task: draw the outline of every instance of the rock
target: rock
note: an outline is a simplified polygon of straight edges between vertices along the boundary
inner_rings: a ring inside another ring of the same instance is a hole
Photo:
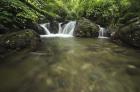
[[[74,36],[79,37],[98,37],[99,33],[98,34],[99,28],[97,24],[96,26],[96,24],[91,22],[90,20],[86,19],[82,18],[84,19],[78,20],[78,21],[76,29],[75,28]]]
[[[135,47],[139,47],[140,49],[140,20],[136,21],[138,22],[134,22],[130,24],[120,28],[117,34],[119,38],[119,39],[128,44]]]
[[[140,68],[137,68],[137,67],[133,65],[129,65],[126,69],[126,73],[127,73],[132,76],[136,75],[140,75]]]
[[[0,24],[0,34],[3,34],[9,32],[9,29],[5,27],[5,26]]]
[[[136,17],[137,18],[128,19],[130,20],[125,21],[125,24],[121,25],[118,30],[119,31],[114,32],[111,36],[112,40],[115,40],[117,42],[122,42],[131,46],[135,47],[140,48],[140,18]]]
[[[58,33],[58,29],[60,29],[58,27],[58,23],[60,22],[55,21],[51,21],[50,24],[50,32],[53,33]]]
[[[33,50],[36,49],[40,42],[40,37],[37,33],[32,30],[28,29],[24,30],[16,32],[6,34],[1,37],[0,42],[0,46],[3,48],[10,49],[14,49],[21,50],[19,49],[29,48]]]
[[[41,35],[45,34],[45,31],[39,24],[35,23],[29,23],[31,24],[27,24],[26,27],[26,28],[34,30],[35,32]]]
[[[67,20],[59,22],[63,24],[60,25],[63,26],[68,23],[70,22],[70,20]]]

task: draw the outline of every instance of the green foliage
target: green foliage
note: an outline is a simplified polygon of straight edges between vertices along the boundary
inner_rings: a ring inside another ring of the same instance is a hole
[[[19,24],[22,24],[26,22],[30,21],[34,22],[37,21],[37,20],[41,14],[40,14],[31,8],[27,6],[27,5],[23,3],[19,0],[1,0],[0,7],[0,23],[7,26],[8,27],[14,28],[12,27],[16,25],[19,26],[21,25]]]
[[[94,20],[96,19],[101,22],[105,23],[106,25],[110,24],[114,24],[114,25],[119,22],[119,18],[130,12],[135,14],[140,15],[140,4],[139,0],[1,0],[0,7],[0,23],[4,23],[15,22],[19,23],[23,22],[24,23],[29,21],[27,20],[34,22],[38,21],[38,19],[42,16],[46,17],[46,19],[51,20],[60,18],[64,20],[69,19],[77,19],[83,17],[89,18]]]
[[[130,7],[131,3],[129,0],[43,0],[41,1],[47,4],[44,6],[42,6],[42,10],[43,9],[46,11],[52,12],[57,14],[64,18],[68,19],[70,18],[74,19],[72,18],[79,18],[85,16],[83,17],[88,17],[92,16],[93,17],[98,16],[104,18],[102,19],[106,18],[106,20],[110,18],[110,17],[114,17],[115,18],[120,16],[122,12],[126,10]]]

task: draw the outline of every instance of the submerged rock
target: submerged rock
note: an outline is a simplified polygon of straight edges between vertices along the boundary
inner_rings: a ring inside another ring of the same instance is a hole
[[[82,18],[84,19],[78,20],[77,26],[74,33],[74,36],[79,37],[98,37],[99,32],[98,34],[99,29],[98,25],[94,23],[87,19],[86,19]]]
[[[134,65],[128,65],[126,69],[126,71],[129,75],[133,76],[131,75],[140,75],[140,68],[139,68]]]
[[[32,30],[28,29],[24,30],[18,32],[15,32],[8,34],[3,35],[0,40],[0,45],[2,48],[11,49],[18,49],[29,48],[33,50],[34,49],[36,49],[39,44],[40,40],[40,37],[37,33]]]

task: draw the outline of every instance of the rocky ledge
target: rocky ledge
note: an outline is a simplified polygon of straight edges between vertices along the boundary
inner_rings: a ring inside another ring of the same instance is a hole
[[[4,34],[0,36],[0,54],[3,55],[9,53],[9,51],[21,50],[26,49],[26,48],[30,50],[34,50],[37,49],[37,48],[39,45],[41,41],[40,37],[35,31],[28,29],[24,30],[23,30],[16,32],[15,32]]]
[[[135,17],[137,18],[133,18],[126,21],[126,23],[119,27],[118,31],[112,35],[112,39],[116,41],[121,40],[119,41],[123,41],[122,42],[134,47],[139,48],[140,48],[140,17]]]

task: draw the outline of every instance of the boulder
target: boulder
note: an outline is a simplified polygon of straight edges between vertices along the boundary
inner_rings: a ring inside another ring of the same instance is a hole
[[[120,27],[118,31],[113,35],[112,36],[113,39],[118,39],[125,43],[130,45],[134,47],[140,48],[140,18],[137,18],[137,21],[136,18],[134,19],[135,18],[132,19],[127,21],[124,25]]]
[[[83,19],[78,20],[76,28],[74,34],[74,36],[79,37],[98,37],[99,33],[98,34],[99,29],[98,25],[94,23],[87,19],[83,18]]]
[[[24,30],[16,32],[6,34],[2,36],[0,40],[0,44],[1,48],[9,49],[13,49],[16,50],[14,49],[20,50],[21,49],[28,48],[33,50],[36,49],[40,42],[40,37],[37,33],[32,30],[28,29]]]

